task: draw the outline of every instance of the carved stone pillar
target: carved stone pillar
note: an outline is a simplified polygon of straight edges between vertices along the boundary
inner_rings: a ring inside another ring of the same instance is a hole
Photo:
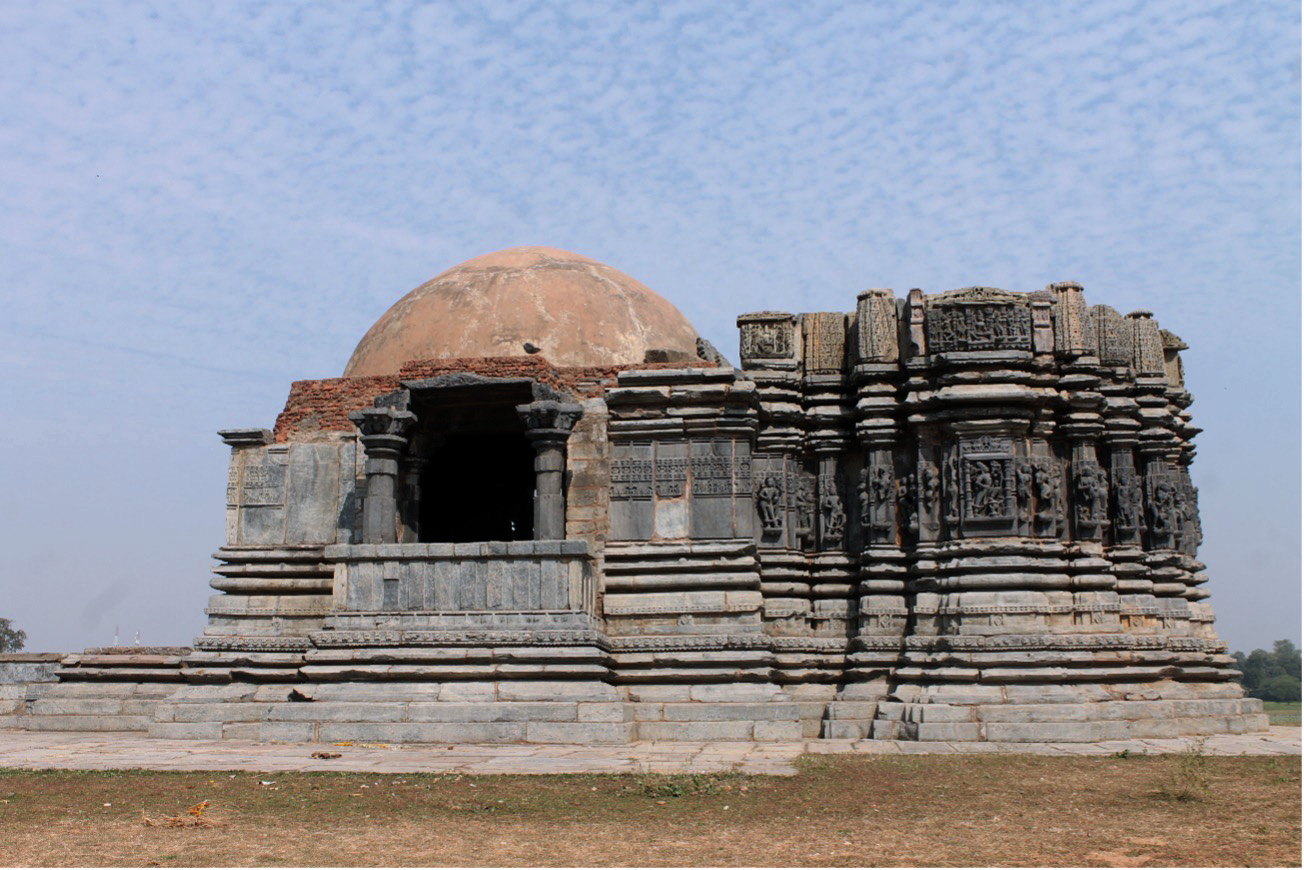
[[[372,408],[353,412],[348,417],[359,428],[365,453],[366,495],[363,508],[363,542],[370,544],[397,542],[397,510],[396,487],[400,458],[407,449],[407,436],[416,421],[415,413],[388,408]]]
[[[536,449],[534,468],[536,475],[534,514],[534,539],[539,540],[561,540],[565,538],[565,507],[563,487],[563,478],[565,470],[565,445],[573,428],[583,414],[581,405],[552,401],[539,401],[515,407],[525,424],[526,434]]]

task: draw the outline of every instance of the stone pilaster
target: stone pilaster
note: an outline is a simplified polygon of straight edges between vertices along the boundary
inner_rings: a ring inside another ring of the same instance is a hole
[[[416,421],[415,413],[387,408],[372,408],[350,413],[349,418],[358,427],[365,452],[366,493],[363,508],[363,544],[396,543],[398,538],[396,481],[399,473],[400,461],[408,446],[407,437]]]
[[[565,498],[564,494],[565,446],[571,431],[582,415],[583,409],[579,404],[550,401],[541,401],[517,406],[516,411],[525,424],[526,434],[536,449],[534,466],[536,477],[534,512],[534,540],[563,540],[565,536]]]

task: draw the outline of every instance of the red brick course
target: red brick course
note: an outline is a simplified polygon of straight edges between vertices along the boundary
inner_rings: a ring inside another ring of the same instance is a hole
[[[560,392],[579,398],[601,397],[608,387],[615,385],[618,371],[635,369],[706,368],[714,365],[706,360],[597,367],[559,367],[538,356],[515,357],[465,358],[417,360],[405,364],[396,375],[338,378],[296,381],[292,383],[285,407],[278,417],[274,429],[274,441],[281,443],[317,432],[353,431],[355,425],[347,418],[350,412],[372,406],[372,400],[377,396],[400,389],[402,381],[459,373],[468,373],[497,378],[531,378]]]

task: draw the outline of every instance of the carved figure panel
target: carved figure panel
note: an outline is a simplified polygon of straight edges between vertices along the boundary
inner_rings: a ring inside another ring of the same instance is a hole
[[[996,297],[990,294],[971,297],[952,297],[944,304],[935,304],[927,309],[926,318],[927,345],[930,353],[961,351],[1032,350],[1032,327],[1030,310],[1026,303],[998,301],[976,301],[990,298],[999,299],[1008,294]]]
[[[918,535],[920,528],[918,479],[916,473],[909,473],[898,481],[898,491],[899,515],[903,517],[905,529],[913,535]]]
[[[870,543],[894,543],[896,526],[896,479],[890,451],[874,451],[863,474],[860,497],[862,509],[861,524],[866,528]]]
[[[1021,535],[1028,536],[1032,535],[1033,521],[1033,511],[1034,467],[1031,461],[1023,457],[1015,461],[1015,494],[1017,531]]]
[[[845,536],[846,516],[836,474],[825,474],[820,476],[818,484],[819,496],[819,511],[821,531],[820,537],[822,549],[835,549],[840,546]]]
[[[917,474],[919,521],[922,526],[935,534],[939,527],[939,513],[941,489],[941,477],[937,468],[931,461],[920,460]]]
[[[959,487],[962,528],[966,535],[1010,533],[1013,529],[1016,507],[1015,482],[1015,465],[1012,441],[1007,438],[984,437],[960,442]]]
[[[689,462],[688,458],[676,457],[665,458],[658,456],[655,463],[655,491],[658,498],[677,498],[683,496]]]
[[[1076,532],[1079,539],[1088,540],[1097,540],[1101,537],[1104,527],[1108,521],[1108,478],[1104,469],[1094,461],[1076,462],[1074,470],[1074,511]]]
[[[1115,544],[1130,544],[1139,543],[1144,521],[1142,489],[1140,478],[1131,464],[1131,460],[1128,456],[1125,464],[1116,460],[1112,468],[1113,486],[1113,526]]]
[[[793,496],[794,531],[801,544],[805,547],[813,547],[815,532],[815,517],[817,502],[817,481],[815,476],[799,468],[792,468],[789,477],[789,490]]]
[[[1059,460],[1054,457],[1039,456],[1031,459],[1033,478],[1033,486],[1035,498],[1034,533],[1042,537],[1057,537],[1064,519],[1061,491],[1062,481],[1062,473]]]
[[[792,359],[795,354],[795,334],[796,320],[791,314],[771,312],[761,312],[754,314],[744,315],[738,319],[741,357],[745,360]]]
[[[1153,462],[1147,470],[1146,483],[1146,501],[1150,538],[1150,546],[1154,549],[1173,549],[1176,545],[1178,514],[1178,486],[1173,476],[1167,469],[1159,468]]]
[[[1198,488],[1194,486],[1188,473],[1184,469],[1177,474],[1175,503],[1177,533],[1176,548],[1182,552],[1194,557],[1203,538],[1198,506]]]
[[[783,530],[784,501],[783,476],[780,472],[768,470],[757,479],[756,498],[758,513],[761,520],[763,535],[776,535]]]

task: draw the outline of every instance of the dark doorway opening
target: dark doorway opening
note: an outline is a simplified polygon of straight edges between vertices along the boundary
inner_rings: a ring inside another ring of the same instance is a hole
[[[449,432],[430,454],[422,473],[419,526],[421,542],[441,543],[528,540],[533,538],[534,463],[535,450],[522,433]]]

